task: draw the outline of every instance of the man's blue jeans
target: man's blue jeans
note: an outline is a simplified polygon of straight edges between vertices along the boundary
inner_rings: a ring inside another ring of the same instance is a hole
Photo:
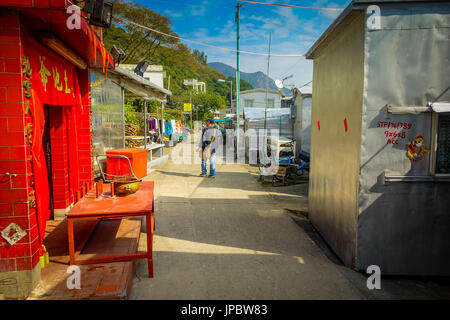
[[[211,176],[215,176],[215,153],[212,153],[209,159],[210,163],[210,174]],[[201,161],[202,174],[207,174],[207,158],[203,159],[203,157]]]

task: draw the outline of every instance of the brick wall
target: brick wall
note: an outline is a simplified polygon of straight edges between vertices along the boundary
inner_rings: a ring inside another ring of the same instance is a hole
[[[39,260],[39,256],[34,254],[39,246],[35,212],[28,209],[28,182],[27,175],[31,170],[26,157],[30,151],[25,142],[24,125],[32,120],[24,117],[23,104],[23,93],[21,67],[21,60],[20,21],[17,13],[0,9],[0,232],[13,221],[28,233],[12,247],[4,239],[0,237],[0,272],[11,271],[30,270]],[[6,172],[17,174],[11,181],[5,174]]]
[[[89,72],[86,70],[78,70],[78,76],[82,100],[83,110],[80,116],[79,141],[79,152],[80,156],[79,160],[80,168],[80,178],[82,183],[91,183],[93,186],[94,177],[94,173],[92,165],[92,149],[91,140],[92,134],[91,129],[90,106],[90,83]]]

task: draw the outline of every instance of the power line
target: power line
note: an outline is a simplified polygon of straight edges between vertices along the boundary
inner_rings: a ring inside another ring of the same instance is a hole
[[[295,8],[304,9],[323,10],[338,11],[342,11],[345,9],[335,8],[323,8],[311,7],[297,6],[284,4],[270,3],[258,2],[254,1],[242,0],[236,0],[239,2],[249,3],[254,4],[267,5],[284,7]]]
[[[299,89],[306,86],[307,85],[313,82],[313,80],[310,81],[299,87],[298,86]]]
[[[291,70],[301,62],[303,57],[300,57],[295,63],[288,68],[284,69],[289,71],[282,73],[281,74],[280,79],[283,78],[288,75],[288,74],[294,72]],[[277,74],[280,75],[280,73]]]
[[[272,21],[261,16],[257,15],[252,11],[251,11],[246,8],[242,7],[244,10],[253,15],[254,18],[253,19],[255,20],[259,19],[262,20],[267,23],[284,28],[288,30],[300,33],[300,31],[298,30],[293,29],[278,23],[276,23]],[[250,19],[252,19],[253,18],[251,17],[247,17]],[[257,19],[255,19],[256,17]]]
[[[139,27],[150,31],[180,40],[197,44],[218,49],[226,50],[237,53],[236,52],[254,55],[267,56],[267,53],[260,53],[247,51],[237,50],[225,47],[217,46],[198,41],[188,39],[173,35],[165,33],[161,31],[148,27],[126,19],[120,17],[114,16],[113,18]],[[282,57],[301,57],[306,55],[304,54],[271,54],[271,56]]]

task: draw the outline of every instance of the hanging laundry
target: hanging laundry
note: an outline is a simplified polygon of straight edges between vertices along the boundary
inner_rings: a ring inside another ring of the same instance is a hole
[[[173,133],[173,128],[172,123],[171,121],[167,121],[165,127],[165,135],[172,135]]]
[[[176,121],[175,120],[171,120],[172,128],[172,133],[176,133]]]
[[[149,118],[151,119],[147,119],[148,126],[148,130],[157,130],[158,128],[158,122],[156,118]]]

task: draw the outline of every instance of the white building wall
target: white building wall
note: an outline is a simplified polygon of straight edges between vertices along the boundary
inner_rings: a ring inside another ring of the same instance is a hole
[[[160,72],[156,71],[157,72],[145,72],[143,77],[153,83],[161,87],[164,87],[163,78],[164,78],[163,73],[164,72]]]
[[[253,100],[253,107],[256,108],[264,108],[265,106],[265,101],[266,93],[263,91],[259,92],[240,93],[240,103],[241,107],[245,108],[246,105],[245,100]],[[267,95],[268,100],[273,99],[274,99],[274,108],[281,108],[281,98],[280,94],[277,94],[270,92]]]

